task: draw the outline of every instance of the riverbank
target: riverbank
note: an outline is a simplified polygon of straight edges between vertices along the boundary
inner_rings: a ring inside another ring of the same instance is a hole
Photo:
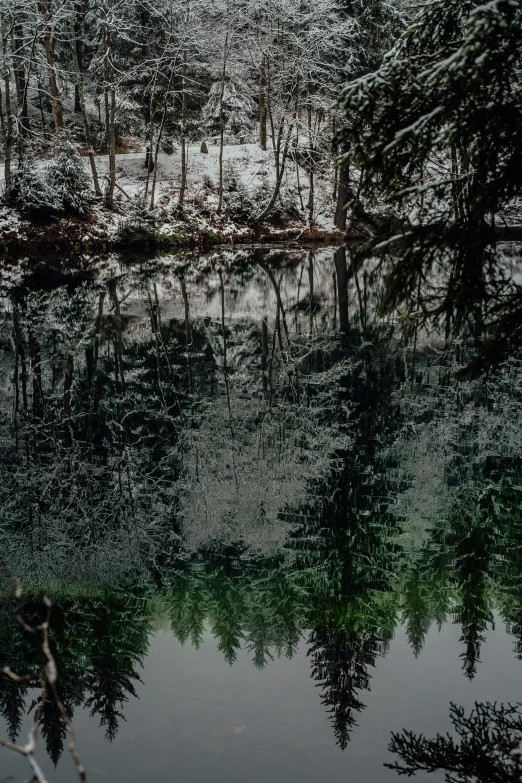
[[[159,222],[154,231],[131,239],[125,238],[122,228],[129,219],[124,215],[98,207],[85,218],[62,217],[42,222],[37,222],[22,218],[16,210],[4,206],[0,211],[0,253],[2,257],[32,255],[51,253],[71,254],[75,252],[88,253],[112,252],[135,248],[151,250],[174,250],[193,249],[206,250],[218,245],[239,245],[257,243],[263,244],[289,242],[306,245],[319,243],[328,244],[342,243],[348,237],[341,232],[329,230],[319,226],[311,228],[301,224],[290,223],[283,226],[261,225],[255,228],[235,223],[225,218],[218,219],[190,212],[183,220],[172,219],[167,222]]]

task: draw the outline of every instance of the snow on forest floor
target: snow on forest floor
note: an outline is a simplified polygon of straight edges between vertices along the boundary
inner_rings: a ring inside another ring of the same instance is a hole
[[[235,178],[241,190],[252,197],[263,184],[272,189],[275,181],[275,168],[272,150],[264,151],[256,144],[225,145],[223,152],[224,181]],[[184,203],[193,205],[198,209],[213,213],[217,209],[219,178],[219,145],[208,145],[208,153],[201,153],[199,144],[189,146],[187,160],[187,188]],[[174,206],[178,202],[181,177],[181,151],[170,154],[160,153],[156,175],[156,205],[164,207]],[[143,192],[147,177],[144,152],[117,154],[117,183],[130,198]],[[309,179],[304,171],[288,159],[281,191],[294,202],[305,223],[309,221],[307,206],[309,195]],[[324,180],[318,178],[316,184],[314,221],[318,228],[327,231],[334,230],[333,218],[335,206],[332,197],[333,184],[331,175]],[[107,177],[109,164],[108,155],[100,155],[96,157],[98,171],[102,181]],[[116,190],[116,201],[124,212],[126,199],[120,190]],[[7,216],[5,209],[0,219],[0,230]],[[3,166],[0,166],[0,184],[4,177]],[[86,170],[90,171],[87,157],[85,159]],[[150,174],[149,193],[154,175]],[[39,161],[38,165],[44,166],[47,161]],[[16,222],[15,215],[9,221]]]
[[[257,144],[225,145],[223,152],[224,179],[235,178],[243,191],[252,196],[264,182],[271,187],[275,184],[275,170],[273,154],[270,150],[264,152]],[[186,202],[212,210],[217,207],[219,178],[219,145],[208,146],[208,153],[201,153],[199,144],[188,148]],[[156,204],[165,206],[178,200],[181,177],[181,152],[172,155],[160,154],[158,160]],[[117,182],[131,197],[143,191],[147,177],[144,153],[117,154]],[[329,177],[326,182],[319,180],[316,186],[316,208],[314,217],[316,225],[325,230],[334,230],[333,217],[335,208],[332,198],[332,185]],[[295,202],[297,208],[301,211],[301,199],[306,208],[309,194],[309,181],[305,172],[299,168],[299,186],[296,165],[288,160],[282,188]],[[108,173],[108,156],[98,156],[98,170],[102,176]],[[307,209],[303,210],[303,220],[308,217]]]

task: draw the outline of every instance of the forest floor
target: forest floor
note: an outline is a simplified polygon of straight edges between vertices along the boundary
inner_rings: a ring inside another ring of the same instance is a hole
[[[187,182],[183,210],[179,210],[179,194],[181,177],[181,152],[159,155],[156,174],[155,199],[158,220],[154,245],[159,248],[205,247],[214,245],[259,242],[342,242],[344,236],[334,229],[333,170],[324,179],[315,178],[313,225],[309,220],[309,179],[304,170],[292,161],[288,161],[282,188],[282,198],[289,211],[288,217],[277,216],[253,227],[254,221],[235,216],[233,210],[227,208],[227,199],[232,198],[236,207],[245,205],[256,211],[258,199],[261,211],[261,194],[270,192],[275,179],[272,151],[262,151],[257,144],[225,145],[223,156],[225,191],[225,208],[222,214],[217,215],[219,172],[219,145],[208,145],[208,153],[202,153],[199,145],[189,146],[187,158]],[[7,207],[0,208],[0,246],[4,253],[29,254],[48,251],[109,250],[126,245],[119,235],[122,224],[132,219],[131,206],[136,196],[144,193],[147,177],[144,152],[130,152],[117,155],[117,187],[114,211],[95,204],[91,213],[84,218],[56,218],[38,222],[23,218],[17,210]],[[108,157],[100,155],[96,160],[102,188],[107,183]],[[152,172],[149,176],[148,191],[150,195],[153,177]]]

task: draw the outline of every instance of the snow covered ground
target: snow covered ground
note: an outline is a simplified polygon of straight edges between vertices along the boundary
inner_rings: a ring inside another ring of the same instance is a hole
[[[226,145],[223,152],[225,181],[232,176],[240,183],[241,189],[252,195],[263,183],[272,188],[275,181],[275,169],[272,150],[264,151],[256,144],[244,144]],[[208,144],[208,154],[200,152],[200,143],[189,146],[188,153],[186,203],[211,212],[215,212],[218,202],[219,168],[219,146]],[[165,207],[173,206],[178,202],[181,177],[181,153],[179,149],[173,155],[159,154],[156,189],[156,205]],[[143,192],[147,177],[144,152],[117,154],[117,183],[130,197]],[[288,159],[282,187],[283,193],[293,201],[307,223],[309,218],[307,206],[309,195],[309,181],[306,172]],[[325,180],[317,179],[315,185],[315,204],[314,217],[317,227],[326,230],[334,230],[333,219],[335,207],[332,197],[333,185],[333,171]],[[109,163],[107,155],[97,156],[97,167],[102,180],[107,176]],[[126,199],[119,189],[115,195],[124,210]],[[0,184],[4,177],[3,165],[0,165]],[[86,170],[90,170],[87,157],[85,159]],[[150,174],[149,193],[153,175]],[[45,165],[45,161],[40,161],[38,165]]]
[[[270,150],[264,151],[255,143],[224,146],[223,161],[225,179],[233,175],[247,193],[252,194],[266,181],[271,187],[275,181],[275,170],[273,154]],[[187,185],[186,202],[213,210],[217,207],[219,178],[219,145],[208,146],[208,153],[201,153],[199,144],[188,147]],[[157,182],[158,195],[156,203],[166,205],[178,199],[181,177],[181,152],[172,155],[160,154],[158,161]],[[117,156],[117,168],[118,184],[131,196],[143,190],[147,176],[144,153],[130,153]],[[308,215],[309,179],[302,167],[298,174],[294,162],[288,160],[282,189],[293,199],[306,220]],[[318,180],[316,184],[316,198],[315,221],[319,227],[329,230],[334,230],[333,218],[335,207],[332,198],[333,187],[329,177],[325,180]],[[98,167],[101,174],[106,175],[108,168],[108,157],[98,157]]]

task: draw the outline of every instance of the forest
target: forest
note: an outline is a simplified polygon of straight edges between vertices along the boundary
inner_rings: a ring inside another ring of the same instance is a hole
[[[522,165],[522,0],[8,0],[0,2],[0,781],[43,783],[243,782],[389,783],[401,775],[459,783],[521,783],[522,763]]]
[[[201,0],[91,0],[5,0],[1,7],[2,85],[0,120],[3,145],[4,234],[21,230],[17,215],[34,220],[94,214],[106,234],[110,223],[122,242],[173,238],[199,226],[207,240],[238,237],[267,224],[300,225],[300,230],[394,236],[443,228],[448,237],[517,224],[519,212],[520,5],[514,0],[427,3],[419,7],[406,0],[352,0],[224,2]],[[95,211],[103,207],[119,217],[111,220]]]

